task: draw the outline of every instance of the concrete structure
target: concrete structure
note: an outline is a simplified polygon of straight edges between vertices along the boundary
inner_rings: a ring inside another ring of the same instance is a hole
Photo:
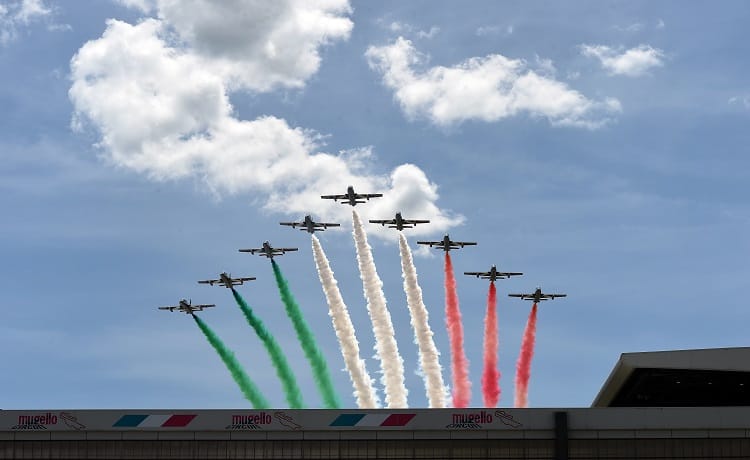
[[[707,405],[705,395],[694,395],[699,407],[603,407],[614,405],[624,406],[642,394],[650,404],[668,396],[666,389],[691,381],[699,389],[715,385],[744,387],[748,348],[627,354],[621,357],[591,408],[557,409],[513,409],[491,408],[458,409],[348,410],[52,410],[0,411],[0,458],[195,458],[414,459],[627,459],[750,459],[750,406],[743,389],[729,399],[722,396],[718,405]],[[666,369],[670,380],[655,371]],[[690,393],[680,389],[681,402]],[[674,372],[679,373],[681,381],[674,381]],[[734,399],[736,405],[724,404]]]

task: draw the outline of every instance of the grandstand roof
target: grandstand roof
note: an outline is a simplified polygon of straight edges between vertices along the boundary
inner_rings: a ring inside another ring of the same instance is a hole
[[[591,407],[647,407],[750,406],[750,346],[738,348],[725,348],[628,353],[622,354],[599,393],[593,402]]]

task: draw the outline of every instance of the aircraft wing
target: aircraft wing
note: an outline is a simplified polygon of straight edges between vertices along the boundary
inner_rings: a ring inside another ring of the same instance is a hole
[[[342,199],[346,199],[349,197],[346,195],[321,195],[321,198],[324,199],[330,199],[337,200]]]
[[[484,276],[488,276],[491,274],[488,272],[464,272],[464,275],[476,276],[477,277],[484,275]]]
[[[252,254],[254,254],[257,252],[263,251],[262,250],[262,248],[252,248],[248,249],[239,249],[239,252],[248,252]]]
[[[520,276],[524,274],[520,272],[497,272],[497,275],[501,275],[510,277],[511,276]]]
[[[442,246],[444,242],[440,241],[417,241],[417,244],[430,245],[428,246],[432,247],[435,245]]]
[[[163,310],[175,311],[173,310],[179,307],[167,306],[165,307],[158,307],[158,309]]]
[[[525,294],[508,294],[509,297],[515,297],[524,299],[526,298],[533,297],[533,295]]]
[[[289,226],[293,227],[291,228],[295,228],[297,227],[295,226],[302,225],[301,223],[297,222],[280,222],[280,225]]]
[[[201,284],[205,284],[214,285],[212,284],[222,281],[220,280],[199,280],[198,283]]]
[[[215,307],[215,304],[201,304],[197,305],[191,305],[191,308],[195,310],[201,310],[206,308]]]
[[[233,278],[232,281],[239,281],[240,283],[241,284],[246,281],[251,281],[256,280],[256,277],[243,277],[239,278]]]
[[[566,297],[566,294],[545,294],[543,295],[551,299],[552,299],[560,297]]]
[[[409,219],[403,219],[403,223],[410,224],[420,224],[427,223],[431,222],[429,220]]]
[[[357,194],[357,197],[360,198],[364,198],[368,199],[371,198],[382,197],[383,195],[384,194],[376,193],[372,193],[370,194]]]
[[[332,227],[338,227],[342,224],[336,223],[316,223],[316,226],[322,226],[323,228]]]
[[[461,247],[468,246],[477,245],[477,243],[475,242],[452,242],[452,244],[456,245],[460,245]]]
[[[387,220],[369,220],[370,223],[374,223],[383,225],[390,224],[394,224],[396,223],[395,219],[389,219],[391,220],[385,219]]]
[[[299,249],[297,248],[274,248],[274,251],[280,251],[281,253],[293,251],[297,251]]]

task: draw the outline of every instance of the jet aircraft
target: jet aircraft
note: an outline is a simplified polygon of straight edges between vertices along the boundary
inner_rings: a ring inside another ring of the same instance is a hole
[[[519,276],[524,274],[520,272],[499,272],[494,264],[491,268],[488,272],[464,272],[465,275],[472,275],[482,279],[488,279],[493,282],[499,279],[507,279],[513,276]]]
[[[537,288],[535,292],[530,294],[508,294],[509,297],[516,297],[520,298],[524,300],[530,300],[536,303],[546,300],[552,300],[558,297],[566,297],[566,294],[548,294],[542,293],[541,288]]]
[[[400,231],[406,228],[413,228],[415,225],[423,223],[429,223],[429,220],[419,220],[403,219],[401,213],[397,212],[394,219],[380,220],[369,220],[370,223],[378,223],[389,228],[394,228]]]
[[[469,242],[451,241],[449,235],[447,233],[441,241],[417,241],[417,244],[429,245],[432,249],[432,247],[444,250],[445,252],[449,252],[452,249],[457,249],[462,248],[465,246],[476,245],[476,242]]]
[[[348,204],[352,206],[356,206],[356,204],[366,203],[365,202],[372,198],[382,197],[383,195],[379,193],[359,194],[355,192],[353,186],[348,186],[346,194],[336,195],[322,195],[321,198],[324,199],[332,199],[337,202],[340,200],[342,204]]]
[[[287,252],[293,251],[297,251],[299,248],[275,248],[270,245],[268,241],[264,241],[262,248],[240,249],[239,248],[239,252],[248,252],[252,254],[257,254],[268,258],[272,258],[275,256],[283,255]]]
[[[203,280],[198,281],[199,284],[208,284],[212,286],[216,284],[223,286],[227,288],[232,288],[237,285],[243,285],[245,281],[251,281],[257,279],[254,277],[248,277],[232,278],[231,275],[225,272],[223,272],[219,275],[219,279],[215,279]]]
[[[196,311],[201,311],[206,308],[215,307],[215,304],[206,304],[192,305],[191,300],[180,299],[179,304],[180,305],[174,306],[158,307],[158,309],[163,310],[167,310],[171,312],[177,311],[182,312],[188,314],[192,314]]]
[[[280,225],[289,226],[295,228],[299,226],[301,231],[306,231],[311,234],[317,231],[322,231],[330,227],[337,227],[341,225],[337,223],[325,223],[317,222],[313,221],[310,215],[306,215],[302,222],[280,222]]]

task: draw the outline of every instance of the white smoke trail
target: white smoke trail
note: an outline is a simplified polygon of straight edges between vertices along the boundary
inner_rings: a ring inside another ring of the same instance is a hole
[[[354,394],[357,400],[358,407],[362,409],[379,408],[380,404],[370,376],[367,372],[365,363],[360,357],[358,343],[346,304],[344,302],[328,260],[317,237],[313,234],[311,238],[314,258],[319,276],[329,307],[329,313],[338,339],[345,364],[355,389]]]
[[[356,248],[357,258],[369,315],[372,322],[376,342],[375,346],[377,357],[380,361],[383,374],[382,382],[385,388],[385,400],[388,408],[408,408],[407,397],[408,391],[405,386],[403,360],[399,353],[391,318],[387,309],[385,297],[382,288],[382,282],[379,277],[372,257],[371,248],[368,243],[365,231],[357,212],[353,210],[353,232]]]
[[[411,316],[411,323],[415,333],[415,342],[418,346],[420,363],[426,388],[426,392],[430,408],[446,408],[446,401],[445,397],[447,393],[442,376],[442,370],[439,360],[439,353],[433,340],[433,333],[429,325],[429,315],[422,297],[422,291],[418,283],[416,268],[413,263],[412,255],[406,239],[403,233],[399,232],[399,240],[404,290],[406,294],[408,306]]]

